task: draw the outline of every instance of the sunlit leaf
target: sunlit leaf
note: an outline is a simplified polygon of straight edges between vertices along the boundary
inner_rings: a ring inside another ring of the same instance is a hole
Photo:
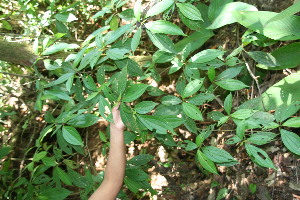
[[[83,142],[80,135],[77,130],[73,127],[69,126],[64,126],[62,129],[63,138],[69,143],[73,145],[83,145]]]

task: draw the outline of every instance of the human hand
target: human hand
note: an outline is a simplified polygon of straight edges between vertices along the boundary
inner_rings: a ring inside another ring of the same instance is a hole
[[[120,104],[118,104],[112,108],[113,121],[115,122],[111,123],[110,122],[110,127],[113,128],[115,128],[123,131],[126,128],[123,122],[122,121],[120,114],[120,109],[119,111]]]

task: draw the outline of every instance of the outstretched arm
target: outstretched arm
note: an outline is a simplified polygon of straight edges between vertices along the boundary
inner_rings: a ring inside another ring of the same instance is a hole
[[[114,200],[117,196],[123,184],[123,179],[124,179],[126,159],[125,155],[124,132],[125,126],[122,121],[120,115],[119,106],[117,106],[112,109],[113,118],[115,123],[110,123],[110,147],[108,159],[107,164],[105,171],[104,179],[101,185],[94,193],[89,200]]]

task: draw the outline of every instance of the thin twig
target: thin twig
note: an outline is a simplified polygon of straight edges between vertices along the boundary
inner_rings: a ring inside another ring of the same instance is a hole
[[[242,54],[245,64],[250,75],[255,82],[260,96],[261,96],[262,92],[261,94],[261,90],[257,77],[258,79],[258,77],[254,75],[250,67],[250,66],[245,57],[244,54]]]
[[[259,96],[263,95],[262,94],[260,86],[258,81],[257,76],[254,75],[251,69],[249,64],[246,59],[243,53],[242,52],[242,56],[244,60],[246,67],[250,75],[255,82],[259,93]],[[263,100],[261,101],[262,103],[263,109],[266,111],[267,110],[264,104]]]

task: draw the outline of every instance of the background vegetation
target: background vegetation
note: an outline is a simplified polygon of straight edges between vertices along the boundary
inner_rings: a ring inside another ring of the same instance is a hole
[[[109,128],[107,124],[112,121],[111,107],[121,102],[121,116],[127,128],[125,139],[128,149],[128,158],[124,188],[118,196],[122,199],[286,199],[299,198],[300,116],[300,75],[298,69],[300,61],[300,18],[296,15],[300,10],[299,1],[283,3],[275,12],[262,10],[270,10],[267,4],[255,2],[234,2],[230,0],[196,1],[191,0],[133,1],[93,1],[25,0],[13,1],[3,0],[0,4],[0,74],[1,78],[0,125],[1,142],[0,155],[0,194],[3,199],[85,199],[101,184],[109,142]]]

